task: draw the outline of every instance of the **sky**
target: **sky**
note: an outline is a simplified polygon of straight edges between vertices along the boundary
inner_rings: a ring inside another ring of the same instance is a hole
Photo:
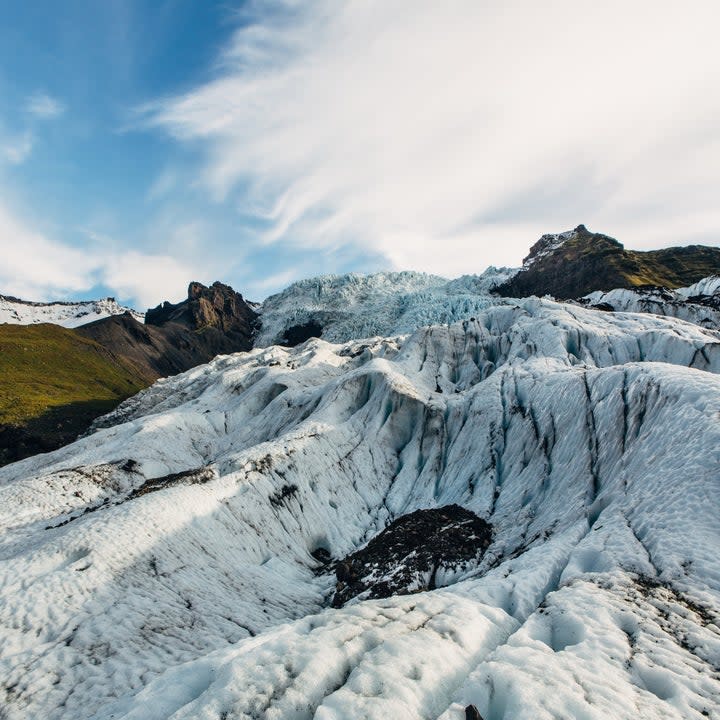
[[[717,47],[720,7],[716,0],[672,1],[488,0],[102,0],[0,0],[0,293],[36,300],[113,296],[140,309],[184,298],[189,281],[226,281],[250,299],[259,300],[301,278],[320,274],[411,269],[452,277],[496,266],[517,266],[539,236],[584,224],[637,250],[696,243],[720,246],[720,56]]]

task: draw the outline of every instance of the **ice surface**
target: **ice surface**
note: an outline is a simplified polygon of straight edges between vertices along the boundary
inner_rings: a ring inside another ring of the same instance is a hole
[[[693,285],[683,288],[677,290],[678,294],[686,298],[697,296],[712,296],[718,294],[720,291],[720,276],[715,275],[703,279]]]
[[[157,383],[120,406],[95,433],[68,447],[0,468],[0,718],[222,719],[463,718],[465,705],[474,704],[485,718],[705,718],[720,714],[720,585],[718,505],[720,446],[720,333],[678,319],[597,310],[532,298],[488,307],[459,323],[420,328],[410,335],[331,344],[317,338],[291,350],[273,346],[225,357]],[[456,503],[490,521],[494,538],[478,566],[438,579],[438,590],[330,608],[335,578],[319,571],[313,552],[322,547],[338,558],[356,550],[401,514]]]
[[[348,340],[381,335],[386,336],[409,333],[424,325],[453,322],[470,317],[500,300],[491,297],[490,290],[517,273],[515,269],[489,267],[482,275],[468,275],[452,280],[416,272],[378,273],[367,275],[327,275],[294,283],[282,292],[265,300],[260,309],[262,325],[256,346],[265,346],[280,342],[285,331],[290,327],[314,321],[321,326],[323,339],[333,342],[344,342]]]
[[[704,304],[696,300],[712,301],[714,297],[713,293],[720,283],[720,278],[708,278],[688,288],[681,288],[674,291],[661,288],[617,289],[607,292],[599,291],[593,292],[581,299],[581,303],[621,312],[642,312],[677,318],[709,328],[720,329],[720,297],[716,304]],[[691,297],[696,301],[688,301]]]

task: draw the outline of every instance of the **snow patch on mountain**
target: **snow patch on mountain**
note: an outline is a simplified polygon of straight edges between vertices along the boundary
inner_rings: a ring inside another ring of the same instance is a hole
[[[552,234],[544,234],[531,248],[528,256],[524,258],[522,270],[527,270],[534,264],[541,259],[553,253],[567,242],[572,239],[577,237],[579,231],[586,232],[584,226],[580,226],[573,230]]]
[[[315,323],[322,329],[322,338],[331,342],[345,342],[351,339],[409,333],[424,325],[453,322],[471,317],[498,300],[489,294],[493,287],[503,282],[516,273],[515,269],[490,267],[481,275],[468,275],[452,280],[417,272],[389,272],[366,275],[355,274],[322,276],[294,283],[282,292],[266,299],[260,309],[262,325],[255,345],[261,347],[281,343],[289,328]]]
[[[0,705],[7,720],[23,718],[209,719],[260,718],[461,718],[470,703],[486,718],[704,718],[720,712],[720,581],[716,494],[720,439],[720,334],[674,318],[611,313],[533,298],[486,308],[471,321],[420,329],[409,336],[331,344],[316,338],[295,349],[271,347],[225,357],[153,385],[118,408],[97,432],[65,448],[0,469]],[[478,563],[437,578],[435,590],[330,608],[336,580],[316,559],[319,548],[340,559],[364,546],[394,520],[421,508],[465,507],[492,525],[492,539]]]
[[[0,323],[18,324],[25,325],[44,323],[56,324],[68,328],[74,328],[110,316],[123,314],[127,312],[140,322],[144,322],[144,314],[125,306],[118,304],[115,299],[110,297],[98,300],[71,302],[57,302],[45,303],[24,301],[14,297],[0,295]]]

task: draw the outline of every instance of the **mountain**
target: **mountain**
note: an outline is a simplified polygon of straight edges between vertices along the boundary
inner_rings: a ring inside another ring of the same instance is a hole
[[[24,301],[11,296],[0,295],[0,324],[5,323],[26,325],[44,323],[50,323],[72,328],[107,317],[129,313],[139,322],[143,322],[144,316],[131,308],[119,305],[112,297],[97,300],[74,302],[57,302],[45,303]]]
[[[138,368],[152,380],[181,372],[210,360],[219,354],[225,354],[251,349],[256,328],[257,314],[244,300],[242,296],[227,285],[217,282],[209,287],[195,282],[189,284],[187,299],[177,304],[165,303],[147,311],[144,326],[127,314],[98,321],[77,329],[80,334],[99,343],[114,354]]]
[[[251,349],[256,314],[232,288],[217,282],[208,288],[193,282],[188,289],[188,299],[175,305],[168,303],[148,311],[144,325],[134,313],[115,314],[68,330],[53,324],[23,325],[0,325],[0,378],[0,464],[57,448],[71,441],[88,429],[95,419],[113,409],[120,402],[161,377],[179,373],[206,362],[218,355]]]
[[[422,328],[407,336],[353,340],[335,345],[315,338],[296,348],[268,347],[223,357],[152,385],[103,418],[102,428],[62,449],[0,468],[0,703],[4,720],[32,717],[141,719],[340,718],[660,718],[700,720],[720,714],[720,588],[717,491],[720,390],[720,335],[675,318],[599,310],[530,297],[490,306],[461,322]]]
[[[559,299],[578,298],[598,290],[605,291],[649,285],[672,289],[690,285],[720,272],[720,248],[693,245],[645,252],[625,250],[622,244],[608,236],[588,231],[583,224],[571,231],[553,235],[545,235],[533,245],[519,272],[495,288],[496,293],[506,297],[518,297],[550,295]]]

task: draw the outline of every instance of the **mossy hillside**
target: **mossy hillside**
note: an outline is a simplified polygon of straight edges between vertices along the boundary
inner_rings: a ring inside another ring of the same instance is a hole
[[[45,324],[27,326],[0,324],[0,425],[23,426],[32,421],[52,413],[54,409],[65,406],[76,406],[83,416],[102,414],[146,386],[148,382],[98,344],[60,326]]]

